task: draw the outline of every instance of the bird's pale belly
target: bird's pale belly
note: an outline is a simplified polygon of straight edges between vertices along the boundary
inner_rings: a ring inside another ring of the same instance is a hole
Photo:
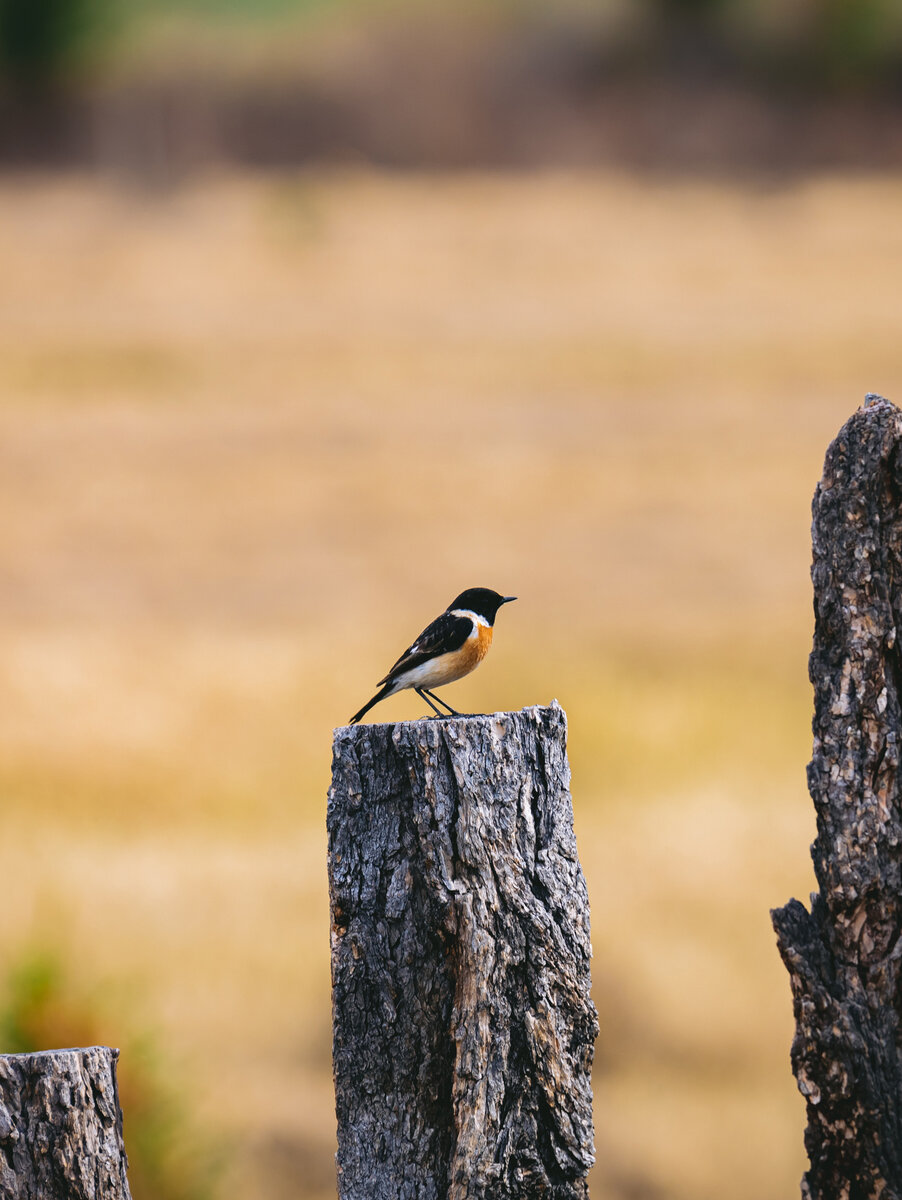
[[[493,629],[480,625],[476,634],[469,638],[459,650],[447,653],[414,668],[402,676],[405,686],[430,688],[442,686],[460,679],[472,671],[484,658],[491,644]]]

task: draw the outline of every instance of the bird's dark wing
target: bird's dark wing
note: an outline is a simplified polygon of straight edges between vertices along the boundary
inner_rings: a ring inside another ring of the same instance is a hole
[[[473,631],[473,620],[468,617],[456,616],[449,612],[445,612],[433,621],[418,637],[415,641],[400,657],[380,683],[384,683],[393,679],[405,671],[440,655],[460,649]]]

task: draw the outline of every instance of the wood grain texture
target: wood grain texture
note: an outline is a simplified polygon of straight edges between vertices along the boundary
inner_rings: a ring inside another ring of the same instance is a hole
[[[116,1073],[118,1051],[105,1046],[0,1056],[0,1200],[130,1200]]]
[[[806,1097],[808,1123],[805,1142],[811,1165],[801,1184],[806,1200],[861,1200],[902,1196],[902,1070],[900,1066],[900,961],[902,957],[902,827],[898,778],[902,729],[902,663],[899,640],[902,622],[902,412],[880,397],[870,397],[831,443],[813,504],[813,569],[816,632],[809,665],[815,700],[813,757],[808,769],[809,788],[817,813],[817,837],[811,849],[818,885],[810,913],[796,899],[772,913],[782,959],[790,972],[796,1027],[791,1056],[800,1091]]]
[[[598,1021],[590,996],[589,906],[573,833],[564,712],[557,704],[514,713],[336,729],[328,816],[339,1194],[342,1200],[499,1200],[538,1197],[560,1200],[587,1197],[585,1178],[594,1158],[590,1072]]]

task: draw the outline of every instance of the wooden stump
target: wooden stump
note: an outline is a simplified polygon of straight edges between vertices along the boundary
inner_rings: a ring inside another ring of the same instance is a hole
[[[899,1051],[902,1002],[902,810],[899,787],[902,706],[902,413],[883,398],[870,396],[831,444],[813,503],[813,568],[815,631],[809,669],[815,696],[813,757],[808,769],[809,788],[817,811],[817,838],[811,848],[818,885],[810,913],[796,899],[772,913],[780,952],[790,974],[797,1028],[790,1055],[800,1091],[806,1096],[808,1123],[805,1142],[811,1165],[801,1184],[806,1200],[891,1200],[902,1197],[902,1071]]]
[[[590,996],[589,907],[572,827],[565,715],[556,705],[482,716],[336,729],[328,818],[339,1193],[341,1200],[568,1200],[587,1197],[586,1175],[594,1160],[590,1074],[598,1021]]]
[[[130,1200],[115,1067],[119,1052],[106,1046],[0,1056],[0,1200]]]

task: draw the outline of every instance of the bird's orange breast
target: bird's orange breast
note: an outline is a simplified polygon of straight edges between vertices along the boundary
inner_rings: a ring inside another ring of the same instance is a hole
[[[468,674],[480,663],[487,653],[492,641],[493,632],[492,628],[477,624],[475,633],[469,637],[459,649],[439,656],[415,670],[417,681],[415,686],[436,687],[458,680]]]
[[[445,657],[449,660],[455,660],[453,664],[449,661],[448,666],[453,668],[454,673],[448,676],[449,682],[462,677],[474,669],[480,663],[487,653],[492,641],[493,632],[492,628],[477,624],[475,635],[470,637],[458,651]]]
[[[484,658],[492,642],[493,634],[493,627],[479,624],[477,627],[477,639],[478,648],[476,661],[475,665]]]

